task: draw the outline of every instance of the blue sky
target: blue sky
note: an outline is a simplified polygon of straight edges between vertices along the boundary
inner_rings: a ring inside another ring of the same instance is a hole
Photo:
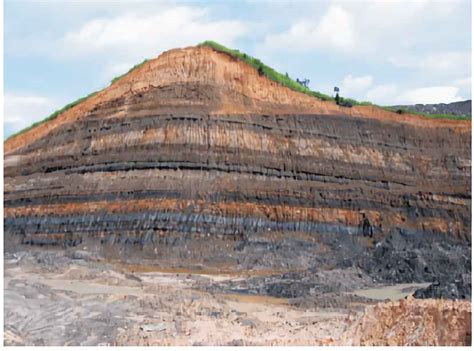
[[[342,95],[385,105],[398,104],[449,102],[471,98],[471,1],[256,1],[235,1],[45,1],[4,0],[4,77],[5,101],[4,132],[6,137],[38,120],[71,101],[107,86],[112,78],[125,72],[135,64],[171,48],[190,46],[209,39],[251,54],[281,72],[288,72],[291,77],[309,78],[311,89],[331,94],[333,86],[340,86]]]

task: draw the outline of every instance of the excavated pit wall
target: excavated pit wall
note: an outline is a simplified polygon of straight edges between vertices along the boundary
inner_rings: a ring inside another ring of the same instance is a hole
[[[108,118],[97,111],[81,121],[63,125],[61,129],[7,157],[5,167],[5,227],[7,234],[18,235],[24,243],[74,245],[84,237],[98,237],[105,241],[152,243],[169,233],[196,236],[230,237],[237,241],[267,231],[362,235],[361,222],[363,213],[369,218],[376,237],[382,237],[393,230],[427,236],[440,234],[461,241],[470,241],[470,150],[469,135],[455,133],[449,129],[425,130],[405,125],[351,117],[320,115],[209,115],[199,114],[130,116],[119,118]]]
[[[72,246],[91,240],[109,247],[115,244],[133,246],[137,257],[162,259],[174,256],[208,264],[238,264],[248,267],[257,265],[302,268],[316,265],[322,267],[345,267],[357,264],[378,278],[395,281],[432,279],[449,273],[449,267],[465,271],[470,263],[471,164],[470,126],[465,122],[421,121],[420,117],[394,116],[384,111],[368,108],[365,117],[358,108],[345,110],[290,91],[251,72],[248,67],[203,49],[185,50],[166,53],[56,120],[7,142],[5,160],[5,231],[8,243]],[[374,237],[364,236],[362,225],[363,215],[369,219]],[[225,69],[216,61],[225,60]],[[392,263],[386,264],[387,251]]]

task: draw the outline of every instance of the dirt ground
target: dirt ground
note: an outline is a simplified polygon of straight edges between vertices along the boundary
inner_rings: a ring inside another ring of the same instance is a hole
[[[153,270],[142,269],[138,266],[99,261],[84,252],[67,254],[57,251],[39,251],[5,253],[4,300],[5,322],[4,339],[5,345],[319,345],[338,344],[342,336],[361,316],[365,308],[387,298],[397,299],[408,295],[424,284],[387,287],[377,286],[363,279],[353,286],[360,288],[334,295],[332,291],[314,298],[314,293],[302,298],[281,298],[249,292],[249,282],[273,279],[264,272],[252,272],[246,274],[186,271],[182,269]],[[340,308],[328,307],[336,297],[348,302]],[[335,276],[344,277],[344,272],[334,272]],[[330,281],[333,275],[327,273],[324,278]],[[344,343],[351,343],[345,338]]]

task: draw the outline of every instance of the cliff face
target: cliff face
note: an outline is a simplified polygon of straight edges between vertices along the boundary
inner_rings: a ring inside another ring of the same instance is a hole
[[[186,252],[196,260],[233,258],[239,263],[304,266],[323,257],[332,264],[344,264],[345,259],[377,260],[377,241],[393,246],[400,242],[414,250],[423,250],[429,246],[448,243],[470,250],[471,176],[470,121],[427,120],[420,116],[400,115],[370,107],[343,108],[287,89],[259,75],[252,67],[206,47],[171,50],[147,63],[96,95],[53,120],[7,141],[5,145],[5,230],[8,241],[30,244],[77,245],[91,237],[105,244],[133,242],[145,250],[150,247],[162,257],[172,253],[169,247]],[[433,260],[422,258],[410,267],[417,278],[436,275],[444,267],[426,270]],[[384,268],[377,273],[383,278],[392,277],[400,267]],[[268,257],[268,247],[282,255],[280,264]],[[364,216],[369,220],[364,227]]]

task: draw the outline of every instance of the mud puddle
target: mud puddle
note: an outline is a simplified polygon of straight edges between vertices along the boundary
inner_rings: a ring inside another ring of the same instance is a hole
[[[378,300],[387,300],[385,299],[393,300],[397,300],[405,298],[405,297],[413,294],[417,289],[424,288],[430,285],[432,283],[407,283],[403,284],[399,284],[388,286],[382,286],[377,288],[356,290],[354,294],[358,296]]]
[[[166,267],[150,264],[137,264],[127,263],[111,260],[106,260],[116,267],[131,273],[154,273],[177,274],[184,274],[197,275],[211,277],[218,277],[220,276],[227,279],[237,277],[264,276],[279,274],[285,271],[274,269],[252,269],[245,271],[232,269],[230,266],[214,267],[196,267],[192,268],[188,267]]]

